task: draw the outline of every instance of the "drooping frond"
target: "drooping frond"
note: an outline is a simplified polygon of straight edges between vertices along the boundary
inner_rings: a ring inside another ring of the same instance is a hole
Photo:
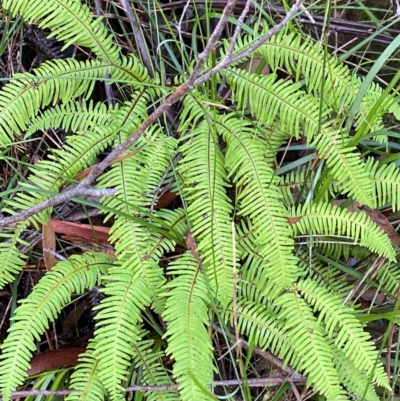
[[[49,105],[54,105],[60,100],[65,103],[79,96],[83,96],[87,99],[92,93],[96,80],[104,81],[108,73],[110,76],[110,83],[120,80],[129,82],[134,87],[139,87],[144,82],[151,82],[145,69],[135,57],[123,57],[119,65],[115,65],[99,61],[90,61],[80,62],[74,59],[56,60],[45,62],[31,73],[15,74],[12,81],[3,87],[0,93],[0,145],[9,145],[13,140],[13,133],[17,134],[26,130],[31,120],[35,118],[39,110]]]
[[[4,0],[2,5],[13,17],[18,13],[22,15],[25,20],[31,22],[35,22],[40,21],[39,27],[44,28],[49,28],[53,31],[50,37],[55,36],[59,40],[65,42],[64,49],[72,44],[77,45],[91,49],[100,59],[118,63],[120,52],[120,47],[113,43],[113,36],[105,27],[100,18],[94,19],[93,14],[87,6],[79,0],[46,0],[46,2],[39,0]]]
[[[378,385],[389,388],[386,375],[384,371],[381,363],[376,364],[377,358],[377,353],[368,333],[364,332],[359,322],[354,315],[354,310],[343,305],[343,300],[335,294],[329,293],[327,289],[310,279],[306,279],[299,282],[295,285],[296,291],[300,293],[304,299],[318,314],[318,321],[324,323],[326,333],[330,338],[334,338],[336,344],[338,348],[342,349],[346,359],[353,361],[355,367],[369,375],[373,374],[373,378],[377,381]]]
[[[183,256],[169,265],[169,274],[173,274],[176,278],[164,286],[167,298],[165,311],[163,317],[168,325],[165,335],[168,341],[167,354],[171,355],[174,360],[173,374],[179,385],[180,398],[182,401],[203,400],[211,400],[215,398],[211,395],[207,396],[197,384],[197,380],[205,389],[209,388],[213,378],[213,365],[212,344],[207,332],[208,316],[207,306],[210,300],[207,280],[201,268],[190,252],[186,252]]]
[[[29,361],[33,352],[36,348],[35,343],[49,326],[51,322],[55,320],[61,310],[71,299],[73,293],[80,294],[84,292],[86,288],[93,288],[99,280],[100,274],[106,272],[111,262],[110,258],[101,253],[88,253],[80,256],[71,256],[68,261],[60,262],[40,280],[28,297],[21,301],[21,305],[16,309],[15,322],[11,327],[9,334],[2,347],[0,374],[0,388],[4,399],[9,401],[11,392],[15,390],[18,385],[22,384],[29,366]]]
[[[215,127],[210,126],[208,121],[202,121],[199,126],[183,136],[184,143],[181,148],[183,157],[177,168],[182,181],[184,200],[189,204],[187,211],[192,230],[192,236],[198,240],[197,249],[202,260],[208,280],[215,294],[222,303],[227,303],[233,297],[233,258],[231,216],[232,207],[231,202],[226,193],[227,181],[223,155],[218,145],[218,138],[215,131]]]
[[[247,252],[251,252],[251,247],[264,258],[264,263],[261,267],[266,277],[271,278],[281,289],[290,284],[295,280],[298,270],[296,264],[296,259],[293,254],[294,244],[286,216],[287,212],[280,200],[280,193],[277,187],[279,180],[274,175],[273,171],[266,162],[264,154],[265,150],[263,142],[258,133],[243,121],[231,116],[218,118],[217,125],[217,130],[228,144],[225,163],[233,178],[237,189],[237,200],[239,204],[239,214],[249,218],[249,229],[251,242]]]
[[[293,348],[299,356],[301,369],[308,378],[308,383],[313,385],[329,400],[334,399],[343,393],[338,376],[333,363],[333,354],[328,345],[321,326],[310,307],[300,295],[294,287],[292,292],[284,294],[275,301],[276,305],[281,307],[281,311],[279,317],[287,336],[293,344]]]
[[[92,339],[89,343],[85,352],[79,356],[79,363],[72,374],[70,385],[75,391],[67,396],[66,401],[100,401],[104,399],[105,391],[104,387],[98,376],[98,367],[99,361],[93,356],[93,352],[96,347],[96,342]]]
[[[119,264],[109,269],[109,274],[101,280],[107,284],[102,291],[107,295],[95,309],[100,311],[96,316],[98,330],[95,331],[96,348],[93,354],[98,361],[98,378],[110,394],[111,400],[124,400],[122,383],[127,379],[129,365],[134,354],[133,343],[137,342],[140,338],[139,324],[141,320],[141,311],[151,303],[151,295],[145,281],[140,275],[126,269],[122,269]]]
[[[366,247],[372,251],[391,260],[395,260],[395,252],[391,243],[387,235],[363,212],[358,213],[349,211],[330,204],[319,203],[311,205],[307,204],[292,208],[290,212],[290,216],[293,221],[292,227],[295,233],[299,233],[322,234],[332,236],[344,236],[353,240],[355,244],[359,244]]]
[[[112,109],[102,103],[98,103],[94,105],[92,100],[88,103],[82,99],[80,102],[73,101],[47,109],[43,114],[39,116],[30,124],[25,137],[28,137],[38,130],[45,130],[51,128],[57,128],[59,127],[66,131],[78,132],[91,131],[95,131],[95,127],[100,127],[109,125],[112,117]]]
[[[354,152],[355,147],[350,145],[350,138],[332,123],[326,121],[326,117],[332,111],[327,107],[321,106],[317,99],[301,90],[300,85],[290,81],[278,80],[274,74],[266,76],[260,76],[237,69],[229,69],[223,73],[232,88],[233,100],[238,102],[238,107],[246,108],[248,102],[252,113],[268,127],[278,118],[282,129],[298,138],[303,131],[309,143],[317,149],[320,158],[326,159],[332,175],[340,184],[343,191],[348,193],[361,203],[371,206],[373,202],[370,183],[364,164],[359,155]]]
[[[400,168],[394,163],[380,165],[379,161],[369,157],[366,163],[366,169],[368,172],[372,185],[375,204],[375,208],[382,207],[388,203],[392,204],[391,205],[394,212],[400,210]]]

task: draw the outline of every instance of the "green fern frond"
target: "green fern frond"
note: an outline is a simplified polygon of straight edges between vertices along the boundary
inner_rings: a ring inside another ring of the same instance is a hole
[[[101,253],[88,253],[80,256],[71,256],[68,261],[60,262],[40,280],[28,297],[21,301],[21,305],[16,309],[15,322],[11,327],[8,336],[2,346],[0,373],[0,388],[4,399],[9,401],[11,392],[15,390],[23,381],[29,368],[29,361],[33,352],[36,348],[35,343],[49,326],[51,322],[55,320],[63,307],[70,302],[72,293],[80,294],[84,292],[86,288],[92,288],[99,282],[100,274],[106,272],[111,262],[110,258]]]
[[[51,104],[54,105],[60,100],[64,103],[83,95],[88,100],[97,80],[104,81],[107,74],[110,74],[110,83],[120,80],[128,82],[134,87],[142,87],[142,82],[150,82],[150,78],[142,64],[134,57],[123,57],[120,64],[116,65],[99,61],[90,61],[80,62],[73,59],[55,60],[44,63],[41,67],[36,69],[31,73],[15,74],[12,81],[3,87],[0,93],[0,145],[9,145],[13,140],[13,133],[17,134],[26,130],[31,120],[35,118],[39,110]]]
[[[299,356],[299,365],[307,377],[309,384],[314,384],[315,388],[329,399],[334,399],[344,393],[341,389],[339,379],[333,363],[333,354],[327,343],[326,337],[324,336],[322,327],[315,317],[312,310],[294,287],[293,292],[285,294],[275,301],[276,305],[281,307],[281,311],[279,317],[286,334],[293,344],[293,348]]]
[[[342,349],[336,347],[332,341],[328,341],[328,345],[331,347],[334,358],[334,362],[340,381],[346,388],[348,392],[358,397],[364,396],[366,401],[379,401],[380,399],[377,395],[368,375],[356,368],[353,362],[346,357]]]
[[[359,244],[366,247],[372,251],[391,260],[395,260],[395,252],[389,239],[385,233],[363,212],[357,213],[348,211],[329,204],[320,203],[311,205],[307,204],[297,207],[292,207],[290,215],[296,222],[291,226],[295,232],[318,234],[323,234],[331,236],[344,236],[352,239],[355,244]]]
[[[217,129],[228,145],[225,162],[235,183],[237,190],[237,200],[239,204],[239,214],[248,217],[251,223],[249,227],[252,244],[249,248],[255,247],[256,251],[264,258],[263,272],[272,280],[282,288],[292,283],[296,278],[298,271],[295,258],[293,254],[294,243],[286,217],[287,213],[280,200],[280,193],[277,188],[278,180],[265,161],[263,141],[259,137],[257,131],[239,119],[228,115],[217,119]]]
[[[96,347],[96,342],[92,339],[89,343],[85,352],[79,356],[79,363],[75,369],[71,377],[70,386],[75,391],[67,396],[66,401],[99,401],[104,399],[105,391],[104,387],[98,376],[98,366],[99,362],[93,355],[94,350]]]
[[[384,267],[380,270],[376,278],[376,279],[385,289],[387,291],[395,297],[397,296],[400,285],[400,273],[399,264],[391,262],[392,263],[386,263]]]
[[[368,333],[364,332],[359,322],[354,315],[354,310],[343,305],[343,300],[336,295],[328,292],[328,290],[313,280],[308,279],[299,281],[295,287],[297,292],[301,294],[309,305],[313,308],[314,312],[318,312],[318,318],[319,322],[324,322],[326,332],[329,337],[335,339],[335,343],[337,347],[342,349],[344,354],[347,359],[352,361],[358,370],[365,371],[368,376],[373,372],[373,376],[379,385],[390,389],[382,364],[376,363],[377,359],[377,353],[373,343],[369,341],[370,337]]]
[[[102,127],[110,124],[112,116],[112,111],[113,109],[102,103],[97,103],[94,105],[92,100],[88,103],[83,100],[79,102],[72,101],[64,104],[58,105],[45,111],[42,115],[36,117],[36,118],[29,126],[29,128],[26,132],[25,137],[29,137],[35,132],[39,130],[46,130],[50,128],[57,128],[59,127],[66,131],[78,132],[95,131],[95,127]]]
[[[169,265],[168,273],[177,277],[173,281],[165,285],[166,295],[166,309],[163,316],[168,325],[165,335],[168,341],[167,353],[173,357],[174,361],[173,373],[179,385],[179,390],[182,401],[203,400],[211,400],[215,398],[211,395],[207,396],[192,378],[196,378],[204,388],[209,388],[213,378],[213,348],[206,328],[209,319],[207,306],[210,302],[207,280],[198,263],[190,253],[186,252],[183,256]]]
[[[151,303],[151,294],[143,278],[128,269],[122,269],[118,265],[109,269],[109,274],[101,279],[106,285],[102,291],[107,295],[95,309],[99,311],[96,317],[98,328],[95,332],[96,349],[93,354],[98,361],[98,378],[109,392],[112,400],[124,400],[122,383],[127,379],[129,365],[134,354],[133,343],[140,340],[139,324],[141,320],[141,311]]]
[[[207,121],[203,121],[198,128],[194,129],[182,138],[185,142],[181,148],[183,156],[177,168],[179,174],[182,181],[184,199],[189,203],[187,210],[189,220],[192,226],[192,234],[198,241],[197,249],[203,262],[210,285],[219,301],[223,303],[229,302],[233,295],[233,261],[231,217],[232,205],[226,193],[227,181],[223,155],[218,146],[218,140],[215,130]]]
[[[48,199],[53,193],[57,192],[64,186],[72,183],[75,175],[83,169],[92,164],[96,156],[108,146],[112,143],[112,139],[116,136],[114,131],[110,130],[107,134],[101,132],[92,132],[79,135],[70,136],[62,148],[54,150],[52,155],[49,155],[49,160],[42,161],[30,168],[30,172],[29,181],[20,183],[20,190],[15,197],[5,200],[6,206],[4,210],[10,213],[15,213],[15,210],[25,210]],[[39,222],[46,224],[49,211],[44,209],[44,211],[29,218],[29,222]]]
[[[394,163],[380,165],[379,161],[369,157],[365,167],[369,174],[369,179],[371,180],[375,202],[375,208],[384,207],[387,203],[391,204],[393,211],[397,211],[400,210],[400,168]]]
[[[18,245],[29,246],[29,244],[22,240],[21,236],[27,226],[27,222],[22,222],[17,224],[16,228],[11,229],[7,228],[3,228],[0,233],[0,238],[4,238],[5,242],[0,242],[0,288],[14,280],[15,275],[19,273],[26,262],[26,256],[21,253],[18,249]]]
[[[315,42],[309,37],[294,31],[290,32],[282,31],[273,37],[254,52],[254,56],[262,56],[274,72],[283,67],[298,81],[304,79],[307,90],[319,96],[323,90],[325,102],[334,107],[336,112],[341,112],[352,105],[362,84],[362,80],[353,74],[350,69],[335,56],[325,57],[325,50],[320,42]],[[383,91],[379,85],[372,83],[366,92],[356,116],[356,123],[357,127],[363,122],[379,99]],[[397,113],[400,109],[391,99],[388,100],[375,115],[375,120],[370,127],[375,130],[379,127],[381,116],[387,112]]]
[[[93,14],[87,6],[79,0],[47,0],[45,4],[40,0],[4,0],[2,5],[14,17],[17,13],[21,14],[26,21],[33,22],[41,21],[38,27],[45,28],[49,28],[53,31],[49,37],[56,36],[58,40],[65,42],[64,49],[72,44],[77,45],[91,49],[99,58],[116,63],[118,63],[120,54],[120,47],[113,43],[113,36],[105,27],[100,18],[94,19]]]
[[[172,381],[165,368],[162,364],[161,359],[164,354],[163,352],[153,350],[153,340],[142,340],[133,344],[134,350],[134,363],[135,369],[140,369],[140,374],[143,378],[143,384],[151,386],[168,385],[173,385]],[[146,392],[146,400],[151,401],[179,401],[179,396],[177,390],[159,391],[155,390]],[[145,338],[147,332],[143,332],[140,336],[141,338]]]

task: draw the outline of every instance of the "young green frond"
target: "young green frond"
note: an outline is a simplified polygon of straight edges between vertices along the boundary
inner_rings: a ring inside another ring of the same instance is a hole
[[[201,400],[213,400],[214,398],[211,393],[208,397],[203,390],[197,385],[196,380],[205,388],[209,388],[213,378],[213,348],[206,327],[208,323],[208,305],[210,301],[209,288],[206,278],[201,268],[190,252],[186,252],[183,256],[169,265],[169,274],[174,275],[175,279],[164,287],[167,296],[166,307],[163,317],[168,325],[165,335],[168,341],[167,354],[171,355],[174,360],[173,374],[179,385],[180,399],[184,401]]]
[[[64,306],[70,302],[72,293],[80,294],[93,287],[99,282],[100,274],[107,271],[113,260],[101,253],[87,253],[79,256],[71,256],[68,261],[60,262],[40,280],[28,297],[21,301],[21,305],[16,309],[15,322],[11,327],[7,338],[2,346],[0,373],[0,387],[4,400],[9,400],[11,392],[15,390],[23,381],[29,368],[29,361],[33,352],[36,348],[35,343],[49,326],[57,317]]]

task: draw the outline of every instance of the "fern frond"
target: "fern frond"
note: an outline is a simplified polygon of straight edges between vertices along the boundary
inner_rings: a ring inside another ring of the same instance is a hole
[[[166,352],[172,356],[174,360],[173,374],[178,382],[182,401],[203,400],[211,400],[215,398],[211,395],[207,396],[192,378],[194,377],[205,388],[209,388],[213,378],[213,365],[212,344],[207,332],[208,316],[207,306],[210,302],[207,280],[198,263],[190,253],[186,252],[183,256],[169,265],[168,273],[177,277],[171,282],[166,284],[163,288],[167,291],[166,309],[163,316],[168,325],[165,335],[168,341],[168,347]]]
[[[8,283],[14,281],[15,275],[20,272],[26,261],[26,256],[21,253],[18,249],[18,245],[23,245],[27,246],[30,245],[20,238],[27,226],[26,222],[17,223],[17,227],[12,229],[7,228],[3,228],[0,234],[0,238],[5,238],[5,242],[0,242],[0,288],[2,288]]]
[[[120,54],[120,47],[113,43],[113,36],[105,27],[100,18],[94,19],[93,14],[87,6],[79,0],[47,0],[45,4],[40,0],[3,0],[3,6],[14,17],[17,13],[21,14],[26,21],[33,22],[41,21],[38,27],[45,28],[50,28],[52,33],[49,37],[56,36],[58,40],[65,42],[64,49],[73,44],[91,49],[99,58],[116,63],[118,63]]]
[[[319,313],[318,318],[319,322],[324,322],[326,332],[329,337],[335,339],[335,344],[342,349],[346,358],[352,361],[357,369],[365,371],[368,376],[373,372],[373,376],[379,385],[389,389],[387,378],[381,363],[376,364],[377,358],[377,354],[373,343],[369,341],[370,337],[368,333],[364,332],[352,309],[344,306],[341,298],[334,294],[329,293],[327,289],[312,280],[308,279],[299,281],[296,285],[296,291],[302,294],[305,300],[315,311]]]
[[[315,388],[329,399],[334,399],[344,393],[341,389],[339,379],[333,363],[333,355],[331,350],[328,345],[321,326],[315,317],[311,309],[300,295],[294,287],[293,292],[284,294],[275,301],[276,305],[281,307],[279,318],[285,330],[293,345],[293,348],[298,355],[300,360],[299,365],[302,371],[307,375],[309,384],[314,384]]]
[[[9,145],[13,139],[13,133],[17,134],[26,130],[31,118],[35,118],[39,110],[51,104],[54,105],[60,100],[65,103],[79,96],[84,96],[87,100],[92,93],[96,80],[105,81],[107,73],[111,75],[110,82],[121,80],[129,83],[134,87],[142,87],[142,82],[150,82],[150,78],[142,64],[134,57],[123,57],[120,64],[116,65],[99,61],[89,61],[81,62],[71,59],[48,61],[31,73],[15,74],[12,81],[3,87],[0,93],[0,145]]]
[[[265,163],[263,142],[255,131],[241,120],[228,115],[217,119],[217,129],[228,145],[225,162],[235,183],[237,190],[237,200],[239,204],[239,213],[249,218],[250,224],[250,237],[256,250],[264,259],[264,264],[262,268],[266,276],[275,282],[281,289],[295,281],[298,271],[295,258],[293,254],[294,243],[286,217],[287,213],[280,200],[280,194],[277,188],[278,180],[274,175],[273,170]]]
[[[194,129],[182,138],[186,142],[181,148],[183,157],[177,168],[182,180],[183,192],[185,199],[189,204],[187,211],[189,220],[192,225],[192,234],[198,241],[197,249],[205,267],[205,271],[211,287],[219,301],[223,303],[229,302],[233,295],[233,259],[231,217],[232,205],[226,193],[227,182],[223,156],[218,146],[217,134],[207,121],[203,121],[198,128]]]
[[[98,103],[94,105],[92,100],[88,103],[83,100],[79,102],[72,101],[64,104],[58,105],[45,111],[42,115],[36,117],[26,132],[25,137],[28,137],[38,130],[45,130],[51,128],[57,128],[59,127],[68,132],[69,131],[75,132],[95,131],[95,127],[102,127],[110,124],[112,116],[112,108],[108,108],[104,103]]]
[[[21,305],[16,309],[15,322],[11,327],[8,336],[2,346],[0,373],[0,388],[4,399],[9,401],[11,392],[15,390],[23,381],[29,368],[29,361],[33,352],[36,348],[35,343],[58,315],[61,310],[71,299],[73,293],[80,294],[84,292],[86,288],[93,288],[99,280],[100,274],[108,270],[111,259],[101,253],[88,253],[83,255],[71,256],[68,261],[60,262],[40,280],[28,297],[21,301]]]
[[[70,387],[75,390],[75,391],[67,396],[66,401],[99,401],[104,399],[105,391],[104,387],[98,376],[98,366],[99,362],[93,355],[94,350],[96,347],[96,342],[92,339],[89,343],[85,352],[79,356],[79,363],[75,369],[71,377]]]
[[[95,332],[96,349],[93,354],[98,361],[98,378],[109,392],[112,400],[124,400],[122,382],[126,380],[130,363],[134,353],[133,344],[140,339],[139,323],[141,319],[141,311],[151,303],[151,294],[143,278],[131,271],[122,268],[118,265],[109,269],[109,274],[101,279],[107,284],[102,291],[107,295],[95,309],[99,311],[96,317],[98,328]]]
[[[359,244],[366,247],[372,251],[391,260],[395,260],[395,252],[391,243],[387,235],[363,212],[357,213],[348,211],[329,204],[320,203],[311,205],[307,204],[297,207],[292,207],[290,215],[295,223],[291,226],[295,232],[319,234],[345,236],[352,239],[355,244]]]
[[[391,262],[386,264],[379,272],[376,279],[387,291],[395,297],[398,292],[400,285],[400,271],[398,263]]]
[[[173,384],[170,377],[166,372],[166,368],[162,365],[161,358],[164,354],[163,352],[152,350],[153,344],[153,340],[142,340],[133,344],[134,350],[134,363],[135,369],[141,369],[141,373],[143,377],[143,384],[153,386],[162,385],[171,385]],[[151,401],[179,401],[179,395],[177,390],[171,390],[167,391],[150,391],[146,392],[146,400]],[[141,339],[145,337],[147,333],[144,332],[140,334]]]
[[[394,163],[380,165],[379,161],[369,157],[365,167],[368,172],[372,185],[375,202],[375,208],[382,207],[388,203],[392,204],[391,205],[394,212],[400,210],[400,168]]]

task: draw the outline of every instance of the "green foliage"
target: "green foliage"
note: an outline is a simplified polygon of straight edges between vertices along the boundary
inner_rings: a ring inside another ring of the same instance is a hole
[[[386,205],[399,210],[399,171],[395,164],[381,164],[373,158],[366,159],[343,123],[363,81],[321,47],[294,31],[274,36],[254,53],[268,62],[272,73],[266,76],[233,66],[221,71],[208,86],[200,86],[183,98],[177,131],[178,139],[166,133],[166,121],[158,120],[98,179],[97,188],[117,188],[117,195],[100,200],[111,222],[110,241],[116,252],[112,259],[97,251],[71,257],[46,274],[17,309],[15,320],[1,350],[0,387],[4,400],[24,381],[35,343],[74,295],[101,283],[105,297],[97,308],[95,339],[91,341],[70,381],[75,392],[67,400],[123,400],[131,366],[139,372],[140,384],[155,385],[178,383],[178,390],[145,392],[148,400],[212,400],[212,384],[215,365],[210,321],[218,314],[230,328],[237,322],[239,332],[309,377],[307,382],[329,400],[345,399],[347,391],[371,401],[378,399],[369,377],[381,388],[388,388],[386,375],[370,337],[356,318],[354,310],[342,303],[350,291],[348,283],[339,277],[340,271],[312,254],[315,245],[338,257],[352,252],[352,246],[359,245],[393,262],[376,279],[394,293],[399,289],[395,250],[388,237],[364,212],[352,213],[331,205],[330,201],[340,196],[374,208]],[[80,0],[3,0],[3,8],[51,30],[58,39],[87,48],[95,58],[88,61],[64,60],[48,61],[30,73],[16,74],[0,93],[0,145],[9,150],[18,135],[32,136],[37,130],[60,127],[70,133],[60,149],[49,151],[45,159],[30,167],[27,179],[18,184],[15,196],[4,199],[4,212],[14,214],[40,203],[77,181],[76,176],[108,148],[123,143],[147,117],[149,110],[171,91],[171,87],[160,87],[158,78],[151,78],[135,55],[124,56],[105,27]],[[48,209],[0,233],[6,241],[0,243],[0,286],[8,284],[19,273],[27,260],[19,250],[28,224],[45,224],[53,209]],[[286,173],[278,173],[280,145],[300,136],[317,152],[318,175],[307,165]],[[124,84],[121,90],[125,102],[111,108],[90,100],[96,81]],[[185,206],[181,209],[153,211],[161,181],[169,179]],[[354,120],[356,130],[384,91],[374,83],[367,91]],[[157,313],[166,325],[157,344],[143,328],[146,313]],[[369,130],[380,128],[384,112],[400,113],[391,94],[382,104]],[[159,263],[175,252],[176,240],[184,245],[184,234],[189,248],[166,267]],[[227,83],[233,95],[229,107],[216,94],[217,85]],[[234,51],[245,49],[253,38],[241,35]],[[173,360],[172,375],[164,365],[165,355]],[[324,243],[327,236],[338,241],[330,247]],[[279,67],[287,71],[286,79],[280,78]],[[182,157],[174,164],[175,155]]]

